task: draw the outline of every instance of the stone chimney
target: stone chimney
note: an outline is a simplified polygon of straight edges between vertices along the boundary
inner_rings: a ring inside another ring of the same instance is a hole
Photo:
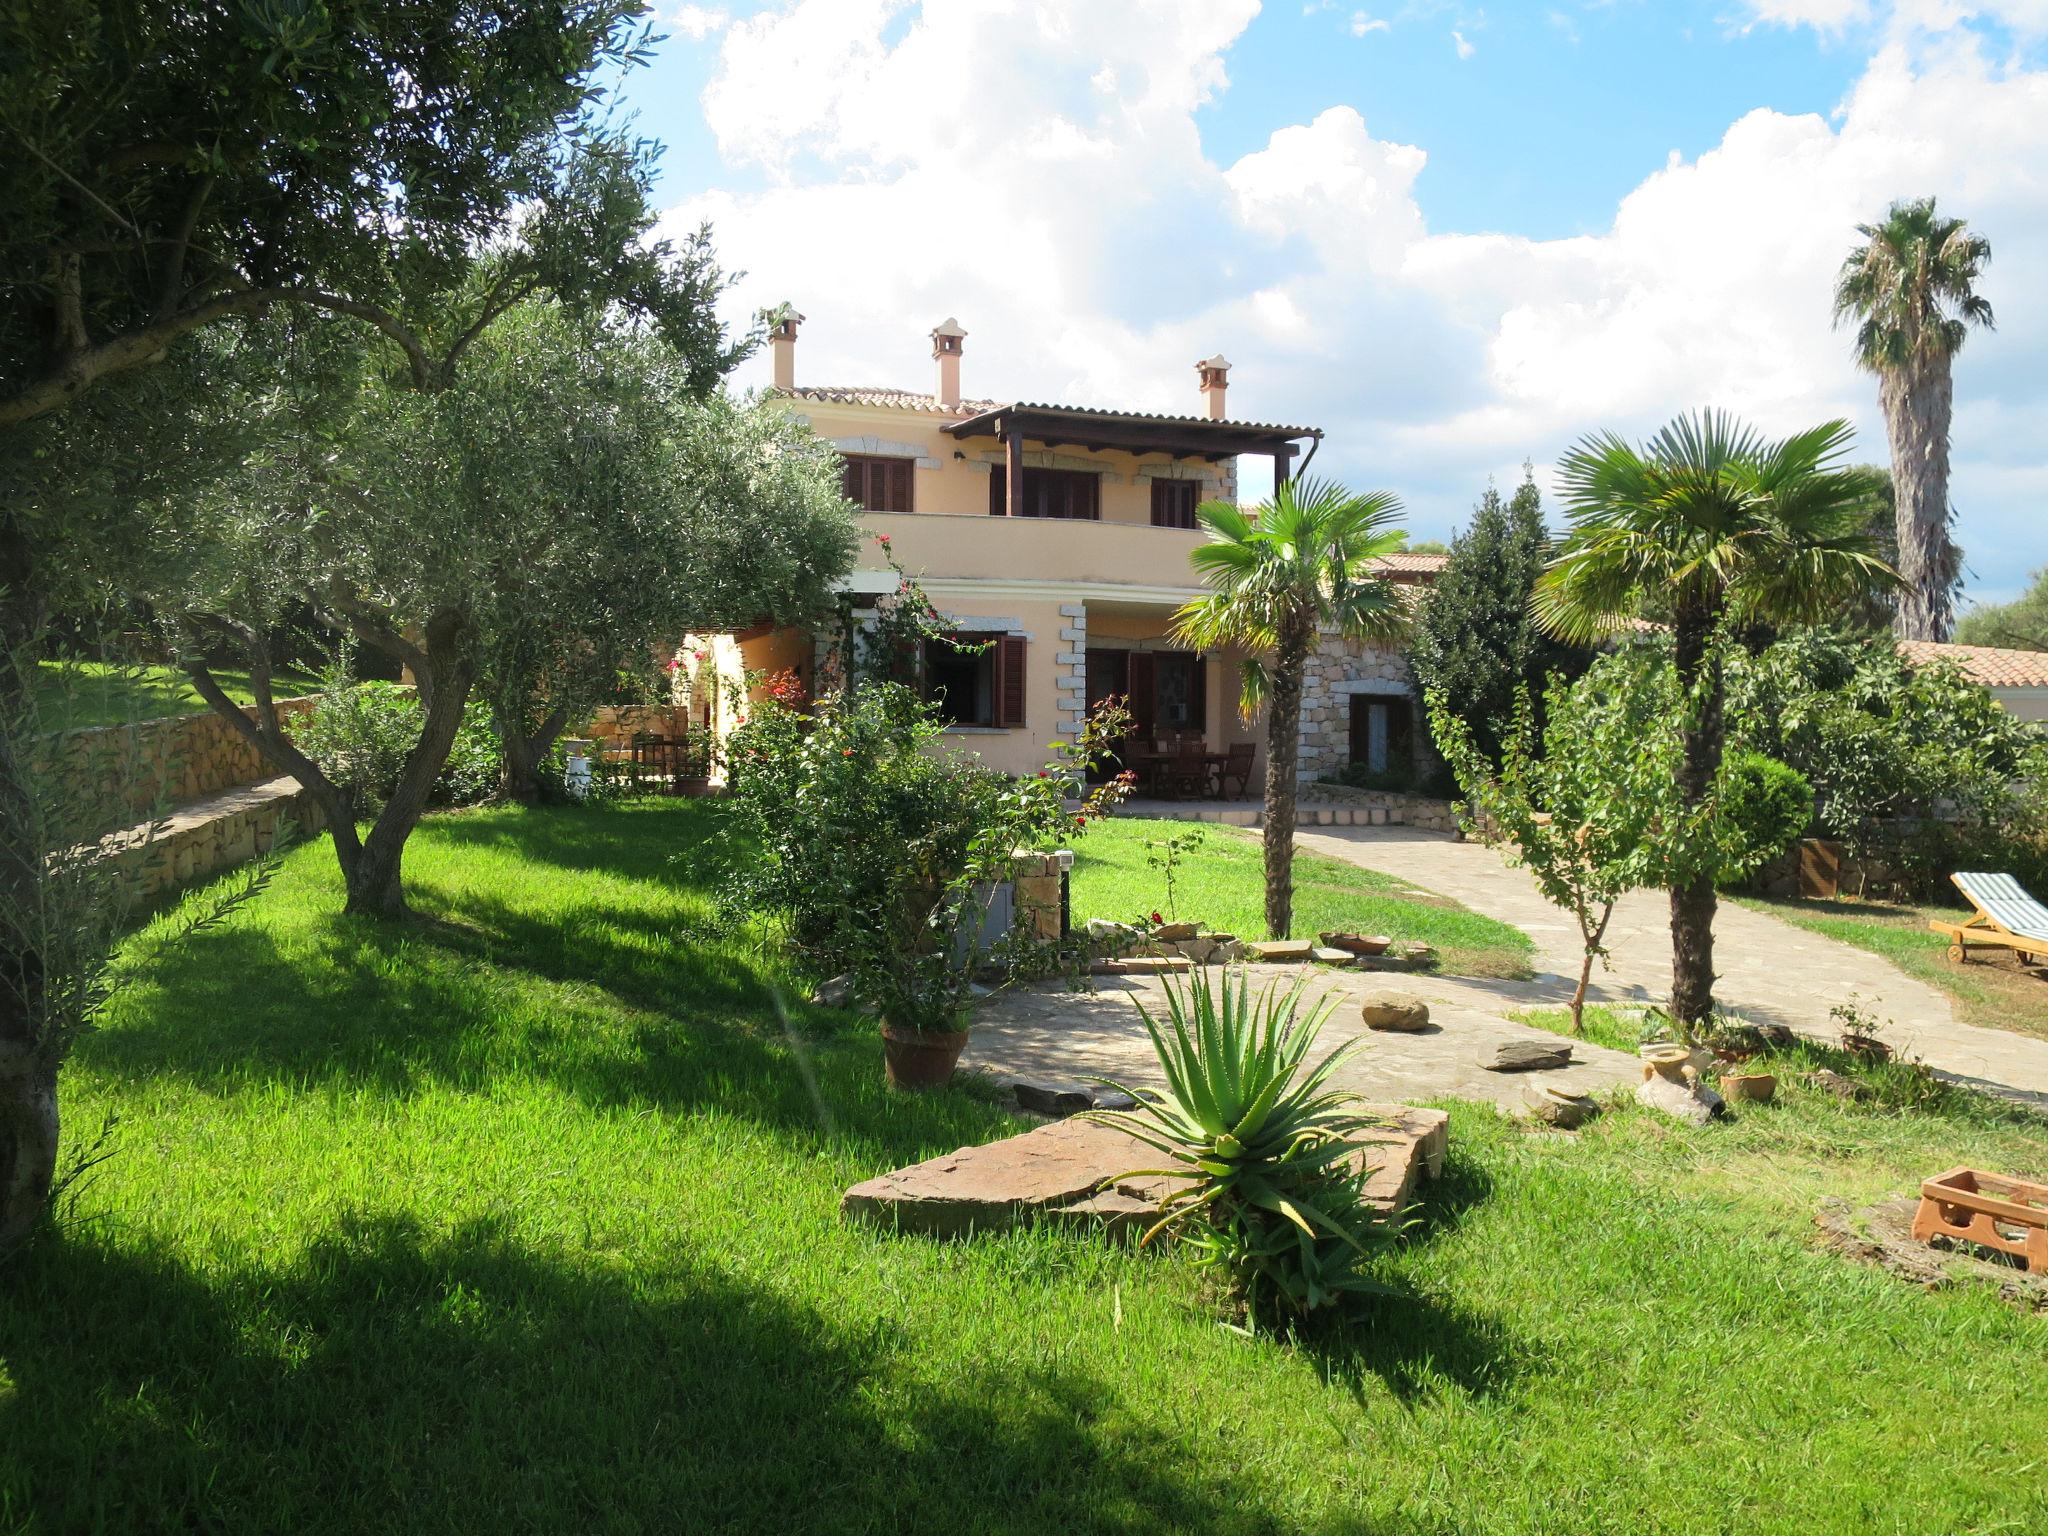
[[[937,362],[937,373],[935,402],[941,410],[958,410],[961,400],[960,365],[964,338],[966,333],[955,318],[949,317],[932,330],[933,355]]]
[[[788,301],[764,312],[762,316],[769,328],[769,339],[772,361],[772,383],[776,390],[787,392],[794,390],[794,351],[798,328],[805,318]]]
[[[1228,384],[1228,374],[1231,364],[1219,353],[1209,359],[1196,362],[1199,385],[1204,404],[1204,415],[1211,420],[1226,419],[1226,395]]]

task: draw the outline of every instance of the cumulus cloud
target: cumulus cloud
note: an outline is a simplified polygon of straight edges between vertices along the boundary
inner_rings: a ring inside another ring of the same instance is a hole
[[[1468,41],[1460,31],[1453,29],[1450,35],[1457,57],[1461,60],[1469,60],[1476,51],[1475,45]]]
[[[729,15],[723,8],[692,4],[684,4],[666,18],[668,24],[693,41],[700,42],[713,34],[723,31],[729,23]]]
[[[1387,19],[1374,17],[1364,11],[1353,12],[1350,22],[1350,31],[1354,37],[1364,37],[1376,32],[1388,32],[1391,28],[1391,24]]]
[[[1721,405],[1781,432],[1840,414],[1855,422],[1864,458],[1886,457],[1875,389],[1828,320],[1829,285],[1855,231],[1894,198],[1933,192],[1992,239],[1997,257],[1985,282],[2000,330],[1973,338],[1958,363],[1954,490],[1964,542],[1984,596],[2011,591],[2042,558],[2038,509],[2048,489],[2047,293],[2032,277],[2048,258],[2048,184],[2036,173],[2048,130],[2048,73],[1990,55],[1970,28],[1884,39],[1833,116],[1749,112],[1708,152],[1650,170],[1600,233],[1555,241],[1430,229],[1415,199],[1428,148],[1386,141],[1349,105],[1274,129],[1263,145],[1226,164],[1204,153],[1194,112],[1227,86],[1229,51],[1257,9],[1254,0],[1146,0],[1107,8],[1084,0],[986,0],[974,7],[889,0],[808,0],[730,26],[704,111],[728,161],[767,173],[764,191],[707,193],[670,213],[679,228],[709,217],[725,262],[749,274],[732,298],[734,318],[787,297],[811,317],[797,349],[800,379],[927,386],[929,326],[953,313],[968,327],[964,380],[970,393],[1193,411],[1196,359],[1222,349],[1234,360],[1232,414],[1325,426],[1317,470],[1403,494],[1419,534],[1440,534],[1463,518],[1489,474],[1507,480],[1595,427],[1643,434],[1680,409]]]

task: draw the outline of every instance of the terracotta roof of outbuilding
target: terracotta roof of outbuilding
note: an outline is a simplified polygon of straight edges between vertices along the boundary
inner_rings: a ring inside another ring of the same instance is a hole
[[[1916,666],[1944,660],[1953,663],[1969,678],[1988,687],[2048,687],[2048,652],[1905,640],[1899,647],[1903,655]]]
[[[1264,433],[1293,437],[1321,437],[1321,429],[1187,414],[1108,409],[1043,402],[1018,401],[1013,403],[987,404],[973,416],[999,411],[1015,411],[1021,413],[1046,413],[1113,422],[1164,424],[1168,426]]]
[[[1410,575],[1434,577],[1442,572],[1449,557],[1443,554],[1415,553],[1403,551],[1381,557],[1377,563],[1390,575]]]

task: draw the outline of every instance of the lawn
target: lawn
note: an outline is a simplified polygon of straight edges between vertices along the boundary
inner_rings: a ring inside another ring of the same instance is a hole
[[[225,924],[169,948],[139,940],[108,1020],[69,1068],[68,1123],[85,1138],[114,1115],[111,1150],[60,1232],[0,1274],[0,1530],[1018,1532],[2022,1531],[2045,1527],[2048,1324],[1970,1290],[1926,1294],[1812,1247],[1812,1202],[1821,1191],[1874,1195],[1961,1160],[2048,1173],[2040,1128],[1975,1105],[1901,1114],[1800,1098],[1697,1133],[1617,1110],[1577,1137],[1519,1130],[1485,1107],[1454,1110],[1450,1171],[1385,1276],[1406,1293],[1295,1347],[1221,1328],[1184,1262],[1067,1233],[945,1244],[847,1228],[835,1213],[844,1186],[898,1163],[999,1134],[1012,1122],[972,1089],[911,1100],[885,1094],[872,1026],[797,1004],[774,944],[712,926],[714,805],[669,801],[584,811],[479,811],[429,818],[407,863],[421,921],[394,927],[344,920],[326,843],[296,851],[273,887]]]
[[[1246,939],[1264,938],[1262,849],[1256,835],[1232,828],[1161,819],[1117,818],[1090,828],[1075,844],[1076,864],[1070,888],[1075,922],[1098,916],[1127,922],[1156,910],[1174,920],[1198,920]],[[1393,877],[1320,854],[1298,851],[1295,858],[1294,929],[1297,938],[1340,929],[1429,944],[1438,950],[1443,970],[1457,974],[1506,978],[1528,977],[1533,945],[1520,930]],[[1202,846],[1183,856],[1175,875],[1175,899],[1169,904],[1162,870],[1147,865],[1148,841],[1155,852],[1166,839],[1202,831]]]
[[[208,707],[192,688],[182,671],[168,665],[124,666],[87,660],[45,661],[38,664],[36,706],[43,729],[54,730],[122,724],[166,716],[204,712]],[[231,699],[244,704],[254,701],[247,671],[215,667],[214,676]],[[316,690],[318,679],[286,669],[273,676],[273,693],[279,698]]]
[[[2048,982],[2021,969],[2012,957],[1975,953],[1966,965],[1956,966],[1945,957],[1950,940],[1928,928],[1929,918],[1960,922],[1968,913],[1956,908],[1842,900],[1831,901],[1742,897],[1744,903],[1813,932],[1880,955],[1911,975],[1952,997],[1959,1017],[1968,1022],[2048,1039]]]

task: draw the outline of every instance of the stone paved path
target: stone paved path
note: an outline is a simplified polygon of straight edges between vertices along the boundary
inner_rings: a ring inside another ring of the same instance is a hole
[[[1437,976],[1358,972],[1300,965],[1249,966],[1255,990],[1273,981],[1285,988],[1306,970],[1310,997],[1334,994],[1340,1000],[1314,1051],[1318,1058],[1341,1040],[1365,1034],[1368,1043],[1335,1074],[1334,1082],[1371,1102],[1406,1103],[1445,1096],[1517,1105],[1530,1082],[1542,1082],[1581,1091],[1602,1091],[1640,1081],[1640,1065],[1634,1056],[1577,1041],[1572,1066],[1540,1072],[1502,1074],[1482,1069],[1476,1059],[1508,1039],[1531,1038],[1554,1044],[1558,1036],[1503,1019],[1501,1009],[1523,1005],[1501,1000],[1498,983]],[[963,1063],[997,1074],[1071,1083],[1091,1074],[1138,1087],[1164,1086],[1136,1005],[1164,1021],[1164,983],[1157,977],[1103,977],[1093,993],[1056,990],[1007,994],[978,1011]],[[1374,991],[1396,991],[1428,1002],[1432,1025],[1422,1034],[1374,1033],[1363,1028],[1357,999]]]
[[[1716,921],[1717,1002],[1757,1022],[1782,1023],[1805,1035],[1833,1041],[1840,1033],[1828,1010],[1854,995],[1868,1011],[1894,1022],[1884,1036],[1894,1047],[1957,1080],[2048,1110],[2048,1041],[1961,1022],[1944,994],[1908,976],[1882,958],[1731,903],[1723,903]],[[1507,1008],[1563,1003],[1569,997],[1578,962],[1578,932],[1569,918],[1542,898],[1531,879],[1490,848],[1407,827],[1302,829],[1298,846],[1406,879],[1525,930],[1537,944],[1539,978],[1529,983],[1467,983],[1496,991]],[[1661,1002],[1670,992],[1670,946],[1667,898],[1660,892],[1636,892],[1623,900],[1607,935],[1613,969],[1595,971],[1593,997],[1610,1002]]]
[[[1369,1099],[1401,1103],[1448,1096],[1514,1105],[1532,1080],[1595,1091],[1640,1080],[1635,1058],[1581,1042],[1571,1067],[1534,1074],[1495,1074],[1477,1066],[1476,1057],[1508,1038],[1557,1038],[1505,1019],[1507,1011],[1566,1004],[1579,961],[1576,925],[1542,898],[1530,879],[1489,848],[1409,827],[1300,829],[1299,846],[1404,879],[1523,929],[1536,943],[1538,976],[1526,982],[1313,969],[1311,989],[1341,995],[1324,1041],[1363,1034],[1356,999],[1367,991],[1395,990],[1429,1002],[1434,1028],[1418,1035],[1376,1034],[1338,1076],[1341,1084]],[[2048,1041],[1962,1023],[1945,996],[1879,957],[1732,904],[1723,904],[1716,923],[1717,997],[1728,1010],[1829,1041],[1839,1036],[1829,1008],[1854,996],[1867,1011],[1894,1022],[1885,1038],[1953,1079],[2048,1111]],[[1101,978],[1094,994],[1053,991],[1001,996],[978,1013],[965,1062],[997,1074],[1070,1081],[1092,1073],[1140,1086],[1158,1086],[1156,1065],[1135,1004],[1163,1017],[1163,985],[1156,977]],[[1608,931],[1612,969],[1595,972],[1592,1000],[1623,1004],[1662,1003],[1671,982],[1668,907],[1662,892],[1638,892],[1623,900]],[[1295,975],[1300,967],[1253,966],[1258,982]]]

